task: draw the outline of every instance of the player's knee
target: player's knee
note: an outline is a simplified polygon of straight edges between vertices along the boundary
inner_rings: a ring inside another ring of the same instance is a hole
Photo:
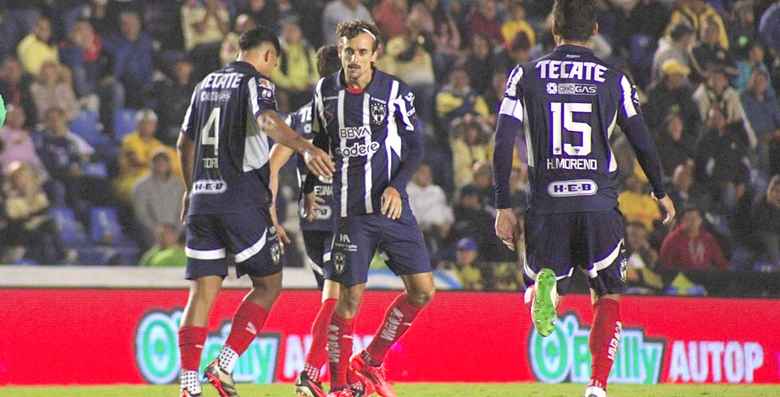
[[[337,303],[336,308],[336,313],[343,318],[354,318],[357,314],[360,302],[360,297],[350,296],[346,298],[342,296]]]
[[[429,288],[411,291],[407,292],[407,296],[410,303],[418,307],[426,306],[433,298],[435,294],[435,287],[431,286]]]

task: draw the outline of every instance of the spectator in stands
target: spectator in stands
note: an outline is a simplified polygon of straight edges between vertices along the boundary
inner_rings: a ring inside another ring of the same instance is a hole
[[[493,224],[493,218],[482,206],[480,193],[474,186],[465,186],[460,190],[458,199],[454,207],[455,223],[453,227],[454,237],[459,238],[467,237],[478,238],[488,236]]]
[[[94,31],[88,20],[78,20],[68,34],[67,39],[60,45],[59,52],[59,57],[63,64],[70,68],[73,77],[75,92],[81,97],[97,93],[98,80],[102,77],[102,73],[100,61],[102,50],[102,42],[99,37]]]
[[[132,190],[138,181],[148,174],[153,154],[162,149],[173,153],[173,149],[164,145],[161,141],[155,138],[158,122],[158,116],[151,109],[145,109],[138,112],[136,117],[137,123],[137,131],[127,135],[122,142],[119,160],[119,174],[115,184],[115,188],[119,198],[126,203],[130,202]],[[173,164],[177,163],[178,159],[172,155]]]
[[[0,169],[4,170],[13,162],[18,161],[26,164],[31,167],[34,172],[41,177],[42,181],[46,180],[47,176],[45,168],[37,153],[29,131],[24,127],[26,119],[25,113],[23,108],[15,105],[10,105],[7,109],[7,117],[5,126],[0,129],[0,138],[3,148],[0,152]]]
[[[360,0],[331,0],[324,10],[321,18],[322,24],[322,33],[324,40],[324,44],[336,44],[337,39],[336,34],[336,28],[339,23],[357,19],[369,21],[373,21],[371,14],[365,6]]]
[[[667,35],[675,25],[685,24],[692,28],[696,33],[697,40],[704,40],[706,27],[709,20],[717,27],[715,31],[718,45],[723,48],[729,50],[729,45],[728,34],[722,18],[714,8],[703,0],[688,0],[681,3],[672,13],[667,29]]]
[[[296,18],[291,17],[281,23],[282,27],[281,44],[282,51],[279,57],[279,65],[271,76],[273,81],[280,90],[277,94],[284,94],[288,102],[287,106],[281,106],[282,109],[295,110],[302,106],[311,99],[311,92],[313,86],[319,78],[316,67],[315,50],[306,41]]]
[[[516,65],[526,63],[530,61],[530,52],[532,47],[526,34],[522,31],[515,34],[513,41],[509,44],[505,50],[499,53],[498,60],[496,63],[497,68],[494,72],[502,72],[506,77]]]
[[[629,176],[625,182],[625,190],[618,196],[619,208],[628,222],[637,222],[643,225],[649,231],[654,230],[654,222],[661,220],[661,212],[656,201],[649,195],[645,191],[645,187],[639,179],[634,176]]]
[[[703,80],[707,78],[709,70],[715,67],[722,69],[730,75],[737,75],[736,63],[726,47],[724,47],[719,43],[718,34],[718,27],[714,21],[708,20],[705,25],[704,35],[702,41],[692,49],[692,63],[699,79]]]
[[[151,244],[150,239],[155,235],[155,231],[158,225],[167,223],[174,224],[178,222],[181,212],[181,197],[184,191],[184,187],[181,178],[174,174],[169,151],[161,148],[156,151],[152,156],[149,175],[139,180],[133,189],[132,203],[137,224],[141,227],[141,234],[146,239],[146,243]]]
[[[746,117],[756,134],[759,144],[757,148],[759,157],[759,166],[765,172],[769,170],[770,164],[780,164],[780,145],[776,142],[780,135],[780,105],[775,97],[770,95],[769,90],[768,74],[764,69],[754,68],[748,88],[742,92],[740,96]]]
[[[626,272],[626,280],[629,287],[633,293],[658,293],[663,289],[664,285],[662,277],[655,271],[658,264],[659,255],[656,249],[652,247],[648,238],[648,231],[640,222],[629,222],[626,227],[626,242],[625,247],[628,260]]]
[[[470,78],[465,68],[461,67],[457,67],[450,72],[449,83],[440,89],[436,97],[436,112],[442,126],[449,126],[454,119],[458,118],[470,113],[475,113],[487,118],[490,113],[487,105],[482,97],[472,89]]]
[[[524,33],[529,43],[529,48],[534,46],[536,39],[534,30],[526,20],[526,11],[522,1],[512,0],[509,7],[511,17],[502,24],[501,28],[501,32],[504,44],[507,48],[511,47],[518,34]]]
[[[239,14],[246,14],[257,24],[275,29],[279,20],[279,8],[276,0],[248,0],[246,6],[245,6],[239,10]],[[334,28],[334,36],[335,34],[335,25]]]
[[[687,66],[673,59],[669,59],[662,64],[661,69],[662,78],[649,89],[647,103],[645,107],[645,115],[650,131],[659,132],[667,115],[674,111],[679,112],[684,122],[684,132],[697,135],[701,127],[701,119],[696,103],[692,100],[693,92],[687,80],[690,70]]]
[[[495,125],[497,118],[497,114],[499,110],[500,104],[503,99],[506,88],[507,76],[503,68],[499,68],[494,71],[488,88],[483,96],[490,112],[489,121],[491,125]]]
[[[733,17],[728,27],[729,33],[729,39],[731,46],[731,52],[737,55],[738,58],[744,58],[750,50],[750,46],[758,40],[756,21],[754,10],[754,0],[739,0],[734,4],[732,9]]]
[[[155,91],[156,112],[160,115],[160,128],[157,137],[161,141],[167,145],[173,146],[178,138],[182,122],[191,98],[196,82],[193,77],[193,63],[189,58],[182,56],[175,61],[172,72],[172,78],[167,78],[157,83]]]
[[[65,251],[57,232],[55,224],[48,214],[50,203],[41,186],[40,180],[33,168],[23,162],[13,162],[6,168],[5,172],[7,183],[4,190],[6,197],[3,210],[8,220],[7,232],[4,243],[10,246],[22,247],[21,254],[11,260],[12,262],[25,257],[41,264],[52,264],[61,263],[65,258]]]
[[[25,37],[19,44],[17,48],[17,54],[23,66],[26,73],[37,76],[42,65],[46,62],[50,61],[55,63],[59,62],[57,46],[52,43],[52,35],[51,22],[48,17],[40,16],[38,19],[32,32]]]
[[[449,206],[444,190],[433,182],[432,172],[430,166],[422,163],[407,187],[407,191],[411,208],[430,247],[432,252],[436,253],[444,241],[449,235],[454,219],[453,209]]]
[[[0,70],[0,91],[7,105],[15,105],[24,108],[27,112],[27,120],[26,127],[34,126],[38,116],[34,111],[35,107],[30,90],[30,81],[23,73],[22,66],[16,58],[9,56],[2,63]]]
[[[710,110],[707,125],[708,129],[703,134],[698,146],[695,160],[696,182],[706,187],[709,192],[725,211],[732,211],[745,192],[746,186],[750,179],[750,170],[749,153],[746,134],[740,123],[728,123],[718,107],[714,106]]]
[[[52,61],[47,61],[41,66],[40,71],[35,82],[31,85],[30,89],[36,108],[37,113],[42,115],[47,113],[50,108],[61,108],[65,113],[67,120],[73,120],[80,110],[80,107],[72,87],[71,76],[69,70],[65,67]]]
[[[668,193],[675,205],[675,208],[685,208],[691,206],[696,206],[700,208],[706,208],[708,204],[699,189],[694,183],[694,167],[692,163],[678,164],[672,175],[671,185]]]
[[[771,264],[776,266],[780,265],[780,175],[774,175],[771,180],[765,194],[760,195],[753,205],[751,213],[752,232],[757,237]]]
[[[220,43],[225,35],[230,31],[229,14],[226,6],[218,0],[205,0],[202,2],[194,1],[186,2],[182,5],[181,12],[182,30],[184,38],[185,48],[187,51],[191,51],[195,48],[202,45],[211,46]]]
[[[461,36],[457,26],[453,18],[445,10],[442,1],[428,0],[413,7],[413,13],[420,13],[423,20],[429,17],[433,26],[432,39],[434,46],[433,57],[436,79],[438,84],[442,84],[445,79],[450,73],[451,67],[460,56]]]
[[[460,188],[468,184],[472,183],[474,178],[473,169],[474,164],[481,161],[486,162],[491,158],[491,148],[489,143],[490,133],[490,129],[488,125],[477,117],[471,114],[464,115],[464,117],[454,120],[451,126],[453,134],[450,144],[452,149],[454,180],[456,188]]]
[[[467,57],[465,66],[470,78],[471,85],[477,93],[484,94],[489,86],[493,72],[496,68],[496,61],[491,47],[487,37],[480,34],[475,34],[472,38],[469,54]]]
[[[473,179],[469,186],[476,190],[480,196],[480,202],[483,208],[491,212],[496,211],[493,207],[494,189],[493,184],[492,169],[489,160],[481,160],[474,163],[472,169]]]
[[[769,71],[765,63],[765,54],[763,45],[757,41],[751,43],[748,47],[747,54],[747,58],[738,62],[737,67],[739,75],[735,80],[735,89],[741,92],[748,88],[754,70],[759,69],[765,71],[768,79],[769,79]],[[768,95],[772,97],[776,96],[774,89],[771,85],[771,80],[768,89]]]
[[[775,2],[765,10],[763,15],[761,16],[758,28],[759,34],[764,43],[773,50],[776,56],[780,55],[780,3]]]
[[[676,168],[681,164],[685,164],[692,161],[695,155],[695,148],[697,132],[685,134],[683,130],[684,126],[683,121],[678,112],[672,112],[666,118],[663,131],[657,136],[656,141],[660,158],[663,159],[662,164],[664,173],[667,177],[671,176]]]
[[[180,241],[181,232],[175,223],[162,223],[155,228],[154,233],[156,244],[149,249],[140,259],[138,265],[148,267],[185,267],[187,260],[184,249]]]
[[[720,270],[726,270],[729,264],[718,242],[713,235],[702,226],[703,221],[700,210],[695,207],[685,208],[681,215],[679,223],[664,240],[661,249],[660,262],[665,268],[684,271],[693,270],[712,270],[716,268]]]
[[[374,20],[385,38],[389,39],[406,34],[407,27],[408,5],[407,0],[380,0],[377,5],[373,8],[373,12]]]
[[[255,27],[256,23],[254,19],[247,14],[241,14],[236,19],[233,31],[229,32],[225,37],[222,42],[220,53],[220,60],[222,65],[224,66],[236,60],[239,50],[239,38],[242,33]]]
[[[729,124],[736,123],[741,123],[746,133],[747,141],[750,148],[755,148],[757,144],[757,139],[748,119],[746,117],[740,100],[739,93],[730,86],[726,72],[723,68],[717,67],[708,71],[708,76],[706,82],[701,84],[694,93],[693,97],[697,104],[701,118],[705,120],[711,109],[716,108],[723,112],[722,115],[726,118],[725,122]]]
[[[691,64],[690,57],[690,51],[695,41],[695,36],[693,31],[687,24],[681,24],[676,26],[671,30],[669,35],[659,40],[659,45],[654,55],[652,69],[652,81],[659,81],[662,77],[661,66],[668,60],[672,59],[676,61],[680,64],[690,68]]]
[[[486,38],[489,42],[498,43],[503,41],[501,30],[501,21],[498,16],[496,0],[482,0],[476,4],[469,20],[469,35],[472,37],[480,35]]]
[[[478,245],[474,239],[468,238],[463,238],[457,242],[455,269],[456,273],[462,285],[464,290],[483,290],[485,286],[482,272],[477,263],[479,255],[479,250]]]
[[[153,44],[149,35],[142,30],[140,17],[135,11],[123,11],[120,16],[120,35],[114,34],[106,38],[104,45],[106,50],[113,58],[113,75],[125,88],[127,105],[133,108],[138,108],[143,106],[145,94],[151,87],[154,72],[153,65]]]

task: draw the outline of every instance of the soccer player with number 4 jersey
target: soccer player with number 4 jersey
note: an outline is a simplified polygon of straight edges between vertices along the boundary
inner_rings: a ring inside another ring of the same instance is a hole
[[[624,290],[625,259],[623,255],[623,218],[617,209],[618,169],[609,141],[616,126],[620,127],[635,150],[640,164],[652,186],[654,196],[666,212],[665,224],[673,219],[675,210],[671,200],[664,192],[658,155],[640,111],[636,89],[625,75],[596,58],[587,45],[590,37],[598,31],[594,1],[590,0],[556,0],[553,10],[553,33],[558,46],[549,54],[530,63],[516,66],[509,76],[498,119],[494,157],[497,217],[495,226],[497,235],[514,250],[517,222],[510,206],[510,176],[515,135],[522,132],[526,140],[531,197],[525,219],[526,259],[523,270],[526,287],[526,302],[531,302],[531,315],[537,332],[544,337],[553,332],[559,296],[565,293],[575,268],[585,272],[591,292],[594,314],[589,341],[592,358],[591,379],[585,393],[585,397],[605,397],[608,378],[620,338],[619,294]]]
[[[269,137],[303,155],[309,168],[316,174],[327,177],[332,176],[333,166],[329,154],[315,147],[288,127],[276,112],[275,86],[267,77],[277,65],[280,48],[278,38],[267,28],[259,27],[243,33],[239,40],[240,51],[237,60],[206,76],[195,88],[182,125],[182,130],[177,144],[186,186],[183,202],[182,220],[186,225],[187,279],[191,280],[189,299],[182,315],[179,339],[181,360],[180,391],[182,397],[196,397],[201,395],[199,368],[202,350],[206,339],[209,314],[228,269],[228,259],[235,264],[238,276],[248,274],[253,286],[236,311],[228,337],[216,360],[206,367],[205,376],[222,397],[238,397],[232,374],[238,359],[262,328],[269,311],[281,289],[282,252],[269,214],[270,194],[269,186]]]

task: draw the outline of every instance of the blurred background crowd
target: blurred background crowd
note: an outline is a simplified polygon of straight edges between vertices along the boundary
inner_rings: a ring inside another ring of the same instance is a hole
[[[403,79],[415,90],[421,131],[426,137],[426,159],[408,187],[411,205],[423,230],[437,269],[453,269],[466,289],[518,290],[521,284],[523,246],[511,253],[495,238],[491,160],[494,126],[508,71],[553,49],[549,0],[170,0],[0,0],[0,90],[8,105],[7,125],[0,131],[1,190],[0,195],[0,263],[171,266],[184,265],[179,211],[183,186],[174,145],[194,85],[209,72],[235,59],[239,34],[257,24],[273,27],[281,37],[283,52],[275,75],[280,111],[291,111],[307,102],[317,77],[314,53],[319,46],[334,42],[337,23],[357,18],[374,20],[385,35],[378,67]],[[661,226],[662,212],[649,195],[647,181],[621,133],[611,136],[624,188],[619,200],[626,222],[627,276],[632,293],[766,295],[777,291],[780,256],[780,110],[776,94],[780,87],[780,0],[597,0],[599,33],[591,42],[595,54],[629,75],[638,86],[645,118],[658,144],[669,190],[680,216],[672,227]],[[512,180],[514,206],[522,217],[528,191],[524,141],[518,135]],[[288,174],[282,191],[288,210],[282,221],[290,233],[298,231],[296,179]],[[302,266],[304,257],[300,249],[290,251],[289,265]]]

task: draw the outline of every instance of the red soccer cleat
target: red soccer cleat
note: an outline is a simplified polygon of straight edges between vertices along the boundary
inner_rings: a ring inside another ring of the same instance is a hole
[[[386,378],[384,365],[376,366],[369,365],[363,357],[364,351],[352,357],[350,362],[350,366],[356,373],[364,378],[366,384],[371,385],[375,392],[384,397],[396,397],[396,395]]]
[[[333,391],[326,396],[328,397],[356,397],[351,388],[347,387],[341,390]]]
[[[310,378],[306,371],[301,371],[301,372],[296,380],[295,385],[296,396],[301,397],[326,397],[326,393],[323,389],[321,382],[316,381]]]

